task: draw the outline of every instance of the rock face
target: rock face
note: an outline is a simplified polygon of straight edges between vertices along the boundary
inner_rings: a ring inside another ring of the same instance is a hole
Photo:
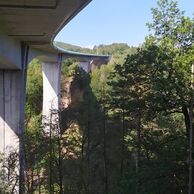
[[[61,105],[62,109],[66,109],[71,103],[71,85],[73,81],[73,77],[68,77],[70,78],[67,78],[63,80],[62,79],[62,84],[61,89],[62,87],[61,94],[62,95],[61,98],[62,96],[61,101]]]
[[[62,128],[64,131],[71,127],[72,123],[75,123],[75,121],[80,111],[79,110],[80,104],[83,100],[84,96],[84,88],[82,88],[82,84],[78,78],[74,75],[73,76],[67,77],[62,79],[61,90],[61,107],[60,105],[61,113],[61,118]]]
[[[78,85],[74,83],[75,79],[76,78],[72,76],[62,80],[62,84],[61,89],[62,87],[61,94],[61,108],[62,110],[67,109],[71,104],[71,108],[75,107],[82,99],[84,94],[84,92]]]

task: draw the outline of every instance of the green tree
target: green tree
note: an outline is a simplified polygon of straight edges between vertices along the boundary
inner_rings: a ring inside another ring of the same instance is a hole
[[[145,144],[143,141],[146,135],[145,130],[152,123],[157,124],[155,120],[159,114],[163,114],[167,117],[181,113],[184,117],[187,137],[189,138],[189,127],[190,85],[191,80],[190,77],[190,68],[193,61],[193,20],[186,18],[178,8],[176,2],[170,2],[166,0],[158,1],[158,8],[152,9],[153,17],[153,22],[149,24],[150,29],[154,31],[154,35],[148,37],[142,47],[134,54],[128,56],[124,65],[117,65],[114,72],[111,77],[110,85],[112,86],[110,106],[114,109],[115,114],[121,110],[125,110],[125,119],[130,127],[125,126],[129,135],[125,134],[125,136],[132,140],[136,139],[135,143],[129,148],[137,153],[136,162],[136,169],[137,180],[136,193],[145,192],[142,180],[143,165],[145,161],[144,154],[146,152],[150,152],[151,150],[143,148]],[[186,155],[182,155],[183,159],[182,162],[185,170],[186,162]],[[181,165],[176,166],[171,165],[171,169],[182,169]],[[184,180],[181,187],[185,190],[186,181]],[[185,141],[183,141],[183,150],[186,150]],[[176,186],[172,192],[175,192],[179,186]],[[177,170],[175,170],[177,176],[179,176]],[[184,140],[184,133],[182,133],[183,138]],[[137,134],[134,137],[133,133]],[[165,158],[168,157],[166,153]]]

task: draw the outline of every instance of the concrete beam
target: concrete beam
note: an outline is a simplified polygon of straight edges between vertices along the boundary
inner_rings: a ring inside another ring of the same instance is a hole
[[[0,69],[20,69],[22,68],[21,64],[21,43],[18,41],[14,40],[8,36],[0,32]]]

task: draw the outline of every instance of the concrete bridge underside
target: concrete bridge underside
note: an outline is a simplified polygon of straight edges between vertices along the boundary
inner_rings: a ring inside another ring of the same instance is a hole
[[[42,61],[43,81],[43,115],[48,116],[49,117],[51,109],[58,109],[60,98],[60,84],[61,62],[67,58],[75,58],[80,62],[80,66],[89,72],[93,67],[97,67],[101,64],[106,64],[109,60],[109,56],[102,56],[78,53],[65,50],[58,48],[54,45],[53,41],[58,32],[78,13],[92,0],[25,0],[0,0],[0,84],[0,152],[4,153],[15,150],[19,153],[20,186],[17,192],[19,193],[23,193],[23,189],[22,185],[24,180],[23,174],[24,170],[23,143],[24,125],[24,120],[26,89],[27,70],[28,64],[33,58],[37,57]]]

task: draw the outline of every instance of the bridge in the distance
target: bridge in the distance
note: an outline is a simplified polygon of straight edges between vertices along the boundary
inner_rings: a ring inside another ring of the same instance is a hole
[[[28,63],[34,58],[38,58],[42,61],[43,81],[43,115],[49,115],[50,108],[57,109],[59,108],[61,63],[61,62],[67,58],[74,57],[80,62],[80,66],[84,68],[86,71],[90,71],[92,67],[107,63],[109,60],[109,56],[101,56],[89,54],[78,53],[66,50],[56,47],[53,41],[56,36],[61,29],[92,0],[8,0],[0,0],[0,152],[5,152],[13,149],[19,151],[20,165],[20,186],[22,182],[22,176],[24,168],[23,149],[24,122],[25,102],[25,90],[26,84]],[[22,188],[21,186],[19,192],[22,193]]]

